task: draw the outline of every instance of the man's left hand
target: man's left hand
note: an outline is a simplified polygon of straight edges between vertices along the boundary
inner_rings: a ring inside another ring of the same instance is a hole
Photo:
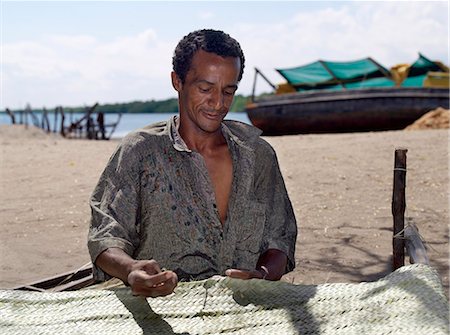
[[[249,270],[229,269],[225,271],[225,275],[232,278],[245,279],[251,279],[253,278],[270,280],[273,281],[280,280],[284,273],[287,265],[288,259],[284,252],[276,249],[268,249],[262,254],[260,256],[256,265],[256,270]]]
[[[244,279],[251,279],[255,278],[260,279],[265,279],[266,272],[265,274],[263,270],[252,270],[252,271],[233,269],[229,269],[225,271],[225,275],[231,278]]]

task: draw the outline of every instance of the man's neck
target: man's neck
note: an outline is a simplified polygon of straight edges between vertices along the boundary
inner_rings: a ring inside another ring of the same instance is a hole
[[[198,152],[202,154],[207,154],[226,144],[226,140],[220,128],[215,132],[211,133],[205,132],[200,130],[196,131],[180,125],[178,129],[180,135],[183,140],[186,144],[189,149]]]

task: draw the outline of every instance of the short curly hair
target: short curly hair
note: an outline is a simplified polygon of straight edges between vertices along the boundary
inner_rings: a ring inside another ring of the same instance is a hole
[[[172,61],[174,71],[183,83],[185,82],[186,76],[191,66],[193,55],[199,50],[203,50],[207,52],[213,53],[223,57],[239,57],[241,65],[238,81],[241,80],[244,70],[245,57],[239,43],[229,35],[222,31],[209,29],[202,29],[190,33],[182,38],[175,49]]]

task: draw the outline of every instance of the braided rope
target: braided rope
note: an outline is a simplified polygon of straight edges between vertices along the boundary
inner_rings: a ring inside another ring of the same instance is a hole
[[[436,271],[425,265],[416,264],[403,267],[376,282],[351,284],[294,285],[289,283],[260,280],[242,280],[218,277],[202,281],[178,284],[174,294],[166,297],[148,299],[132,296],[128,287],[97,290],[84,290],[73,292],[47,293],[5,290],[0,290],[0,334],[334,334],[449,334],[449,305]]]

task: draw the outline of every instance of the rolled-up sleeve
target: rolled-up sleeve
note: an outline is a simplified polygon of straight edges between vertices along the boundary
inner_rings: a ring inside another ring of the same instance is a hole
[[[263,236],[263,251],[270,249],[276,249],[281,251],[286,254],[288,261],[285,271],[285,273],[292,271],[295,267],[295,250],[297,235],[297,224],[292,206],[279,166],[275,151],[271,147],[265,153],[263,158],[264,162],[260,165],[265,167],[259,177],[259,192],[263,192],[266,196],[266,221]]]
[[[115,247],[124,250],[128,255],[132,256],[139,243],[139,230],[137,217],[139,210],[139,155],[126,137],[113,154],[101,176],[94,190],[90,200],[91,214],[91,219],[88,237],[88,247],[93,265],[93,271],[94,279],[98,281],[105,281],[111,277],[94,264],[100,254],[107,249]]]

